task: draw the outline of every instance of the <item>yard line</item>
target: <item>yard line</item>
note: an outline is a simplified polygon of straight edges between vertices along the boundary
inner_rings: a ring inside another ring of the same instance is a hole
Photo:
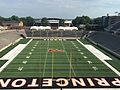
[[[72,67],[71,69],[72,65],[72,53],[70,53],[70,74],[69,72],[70,79],[72,75],[71,74]]]
[[[120,72],[115,68],[107,62],[103,59],[105,58],[102,58],[96,55],[95,54],[92,50],[90,50],[85,46],[89,46],[82,43],[82,42],[77,39],[76,39],[78,42],[79,43],[83,46],[94,55],[105,65],[109,68],[115,73],[119,76],[120,76]],[[98,50],[99,49],[93,48],[96,49],[95,52],[97,50],[98,51],[102,53],[102,52]],[[104,52],[103,55],[105,55]],[[105,56],[108,58],[109,58],[109,57]],[[93,46],[92,45],[92,47],[93,47]],[[111,59],[112,58],[110,58],[110,59]]]
[[[70,65],[70,62],[68,54],[63,43],[63,41],[61,41],[62,46],[64,50],[67,57],[67,59]],[[75,77],[76,75],[72,66],[71,64],[71,68],[74,74]]]
[[[54,52],[52,52],[52,79],[54,77],[53,74],[53,69],[54,69],[53,65],[54,61]]]
[[[44,64],[43,73],[43,78],[45,74],[45,70],[47,59],[48,52],[49,46],[49,39],[48,41],[47,48],[45,60]]]
[[[41,45],[40,46],[40,67],[39,65],[40,69],[40,73],[42,71],[42,67],[41,66],[42,65],[41,62],[42,64],[41,59]],[[41,41],[40,39],[39,42],[41,44]],[[41,73],[40,76],[42,76]]]

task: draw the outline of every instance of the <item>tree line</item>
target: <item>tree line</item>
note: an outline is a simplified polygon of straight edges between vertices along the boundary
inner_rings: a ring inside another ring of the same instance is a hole
[[[35,22],[34,18],[30,16],[26,17],[19,17],[14,15],[12,16],[8,18],[7,18],[0,16],[0,23],[4,21],[23,21],[24,25],[27,26],[32,26]]]
[[[92,19],[88,16],[77,16],[76,18],[72,20],[73,27],[74,26],[79,27],[80,24],[88,25],[91,24],[95,24],[102,25],[102,18],[100,17]],[[23,22],[25,26],[30,26],[34,25],[35,21],[35,18],[31,17],[32,16],[24,17],[19,17],[14,15],[12,16],[8,18],[7,18],[0,16],[0,23],[3,21],[23,21]],[[43,17],[41,20],[41,25],[45,26],[49,25],[48,18],[47,17]],[[61,19],[60,18],[59,23],[60,26],[64,25],[64,23],[65,19]]]

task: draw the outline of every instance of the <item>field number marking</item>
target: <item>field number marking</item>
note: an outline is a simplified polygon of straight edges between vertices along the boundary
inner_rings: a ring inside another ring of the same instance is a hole
[[[18,70],[21,71],[23,70],[23,67],[19,67]]]
[[[25,64],[28,62],[26,61],[21,62],[24,64]]]

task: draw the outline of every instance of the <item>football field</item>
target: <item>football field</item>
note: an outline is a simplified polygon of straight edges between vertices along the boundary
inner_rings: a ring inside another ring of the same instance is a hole
[[[7,67],[0,73],[0,77],[53,77],[51,78],[58,77],[112,77],[119,76],[114,72],[106,65],[93,54],[88,50],[81,44],[76,40],[42,40],[33,39],[26,47],[26,48],[21,51],[19,55],[17,55]]]

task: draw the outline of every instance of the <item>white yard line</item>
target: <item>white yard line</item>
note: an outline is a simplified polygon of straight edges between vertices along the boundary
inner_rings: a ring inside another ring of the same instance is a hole
[[[101,56],[103,53],[100,51],[94,47],[94,50],[88,49],[88,45],[83,44],[82,42],[77,39],[78,42],[82,45],[93,54],[102,62],[107,66],[114,72],[119,76],[120,76],[120,72],[108,63],[105,61],[106,55],[105,57],[105,53],[104,56],[103,54],[104,60]],[[97,53],[93,52],[97,50]],[[111,61],[111,59],[107,57],[107,59],[110,59]],[[101,55],[98,54],[102,53]],[[92,45],[92,47],[93,47],[93,46]],[[98,53],[98,51],[99,51],[99,52]]]
[[[52,52],[52,79],[54,76],[54,72],[53,74],[54,70],[53,72],[54,68],[54,64],[53,66],[54,62],[54,52]]]
[[[15,47],[15,48],[10,51],[0,59],[1,61],[3,59],[8,60],[0,69],[0,71],[1,73],[3,69],[6,68],[9,63],[22,51],[32,40],[32,39],[26,44],[20,44]]]
[[[47,48],[45,60],[44,64],[43,73],[43,78],[45,74],[45,68],[46,70],[45,66],[46,67],[47,58],[49,46],[49,39],[48,41]]]
[[[42,65],[41,53],[41,40],[39,40],[40,45],[39,43],[40,47],[40,67],[39,65],[40,69],[40,71],[42,74],[42,69],[41,65]],[[40,73],[41,78],[42,76]]]
[[[68,54],[66,50],[62,41],[61,42],[62,46],[65,52],[67,59],[70,65],[71,62],[70,62]],[[75,72],[71,64],[71,68],[74,74],[74,76],[76,76]]]

